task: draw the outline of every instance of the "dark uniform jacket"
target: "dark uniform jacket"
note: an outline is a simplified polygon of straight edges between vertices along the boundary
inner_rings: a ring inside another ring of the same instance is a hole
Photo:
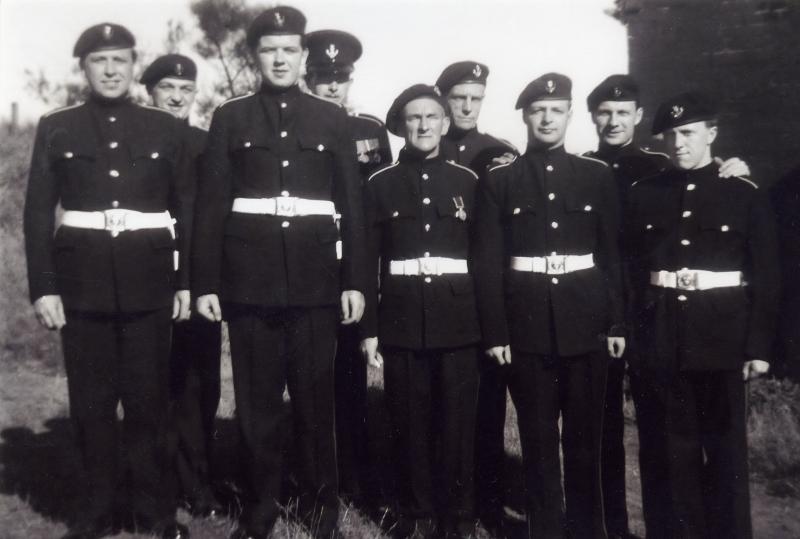
[[[448,274],[429,276],[389,275],[390,260],[406,260],[428,256],[470,260],[470,230],[474,220],[474,208],[477,177],[471,170],[445,160],[441,157],[424,160],[405,150],[399,161],[375,173],[366,185],[365,196],[369,242],[369,275],[378,275],[378,260],[380,256],[380,302],[378,306],[377,282],[373,278],[367,298],[367,306],[361,329],[363,337],[378,336],[381,344],[416,350],[460,346],[477,342],[480,338],[472,276],[468,274]],[[463,219],[457,216],[459,206],[463,206]]]
[[[366,181],[370,174],[379,168],[392,162],[392,154],[387,132],[385,125],[377,118],[371,115],[362,113],[350,113],[348,117],[348,125],[355,147],[362,179]]]
[[[198,193],[192,284],[194,295],[220,294],[223,301],[267,307],[307,306],[338,304],[341,289],[364,290],[364,237],[363,210],[359,175],[346,113],[341,107],[305,93],[296,86],[281,92],[264,87],[256,94],[233,99],[220,106],[213,115]],[[341,215],[342,262],[337,259],[337,241],[341,237],[331,216],[290,217],[236,213],[231,211],[234,198],[270,198],[279,196],[332,201]]]
[[[170,306],[175,288],[188,288],[188,252],[193,200],[193,164],[185,150],[182,123],[163,110],[135,105],[127,100],[112,102],[90,99],[87,103],[55,111],[43,117],[39,123],[33,152],[24,216],[30,292],[32,302],[43,295],[60,294],[66,309],[102,312],[134,312]],[[178,246],[181,254],[180,269],[175,275],[173,255],[176,244],[167,228],[126,231],[113,239],[108,231],[61,226],[54,235],[55,210],[59,202],[65,210],[100,211],[116,208],[147,212],[169,211],[178,222]]]
[[[479,175],[484,174],[488,166],[492,164],[493,159],[507,153],[518,155],[517,150],[509,143],[484,133],[479,132],[477,128],[466,131],[460,130],[451,125],[450,129],[447,134],[442,140],[442,151],[445,158],[467,167],[474,171]]]
[[[585,156],[598,159],[608,164],[616,181],[621,203],[621,208],[625,208],[628,190],[632,184],[641,179],[651,176],[672,166],[667,155],[659,152],[654,152],[635,146],[632,142],[621,147],[602,145],[597,151],[587,152]]]
[[[605,348],[605,334],[622,334],[623,312],[620,261],[618,246],[619,210],[616,189],[608,167],[596,160],[569,154],[561,147],[550,151],[531,149],[512,163],[491,168],[479,191],[477,213],[477,240],[474,247],[475,273],[483,338],[487,347],[510,344],[524,352],[539,354],[577,355]],[[595,267],[560,275],[554,275],[510,270],[510,256],[541,257],[555,253],[559,255],[593,255]]]
[[[635,335],[641,359],[653,367],[691,370],[739,369],[747,357],[768,360],[775,324],[779,277],[775,229],[767,197],[749,180],[738,178],[718,178],[718,166],[712,163],[700,169],[688,171],[672,169],[635,183],[630,192],[626,243],[631,257],[631,277],[634,299]],[[743,271],[747,286],[691,291],[649,285],[650,271],[675,271],[683,268],[714,271]]]
[[[208,135],[207,131],[201,128],[189,124],[186,120],[184,124],[185,133],[187,138],[187,151],[192,158],[199,159],[205,149]]]

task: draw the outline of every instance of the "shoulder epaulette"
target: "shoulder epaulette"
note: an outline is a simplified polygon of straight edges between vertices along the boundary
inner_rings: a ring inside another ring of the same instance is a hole
[[[595,152],[593,151],[587,151],[580,155],[583,157],[594,158]]]
[[[382,173],[395,167],[399,165],[399,161],[395,161],[394,163],[378,170],[368,177],[367,182],[371,181],[374,178]]]
[[[639,147],[641,151],[650,155],[653,155],[662,156],[665,158],[669,159],[668,155],[662,152],[652,151],[646,148],[642,147]]]
[[[468,172],[477,180],[478,176],[473,170],[469,168],[459,164],[454,161],[450,160],[446,160],[445,162],[451,165],[459,168],[464,170]]]
[[[508,163],[504,163],[492,166],[488,168],[488,172],[492,172],[500,168],[508,166],[515,162],[518,156],[514,156]]]
[[[608,164],[601,160],[596,158],[584,155],[574,154],[572,154],[576,157],[598,163],[604,166],[604,167],[608,167]]]
[[[747,184],[751,185],[754,189],[758,189],[759,187],[757,184],[750,180],[744,177],[740,176],[732,176],[731,179],[737,179],[747,183]]]
[[[76,108],[84,104],[85,103],[77,103],[75,104],[58,108],[43,114],[41,118],[46,118],[52,115],[69,110]]]
[[[372,115],[364,113],[355,113],[354,116],[359,118],[363,118],[371,121],[377,124],[381,127],[384,127],[384,123],[378,118]]]
[[[233,97],[221,103],[217,108],[221,108],[226,105],[232,102],[240,100],[254,95],[255,94],[251,92],[244,95]]]

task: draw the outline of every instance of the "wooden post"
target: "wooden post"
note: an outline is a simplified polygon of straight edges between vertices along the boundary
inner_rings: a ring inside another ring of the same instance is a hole
[[[14,134],[16,132],[18,124],[18,102],[11,102],[11,114],[10,121],[8,129],[10,134]]]

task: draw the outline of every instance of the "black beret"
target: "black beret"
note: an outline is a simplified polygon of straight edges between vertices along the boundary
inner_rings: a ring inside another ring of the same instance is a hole
[[[337,30],[320,30],[306,34],[306,46],[309,51],[306,64],[309,71],[332,73],[344,72],[349,73],[353,71],[353,64],[362,56],[362,45],[356,37],[346,32]]]
[[[404,132],[399,128],[402,124],[402,113],[405,106],[413,100],[423,97],[430,97],[440,104],[447,115],[448,108],[446,100],[442,96],[439,87],[422,84],[416,84],[404,90],[393,102],[387,114],[386,122],[386,126],[389,132],[398,136],[404,136]]]
[[[602,102],[609,101],[615,101],[619,102],[630,101],[638,102],[639,98],[639,87],[635,80],[630,75],[616,74],[608,77],[597,86],[587,97],[587,105],[590,112],[594,111]]]
[[[445,97],[455,85],[463,83],[479,83],[485,85],[489,74],[489,68],[484,64],[472,61],[462,61],[451,64],[443,70],[436,82],[436,85]]]
[[[189,58],[185,56],[177,54],[167,54],[156,59],[146,68],[139,81],[146,86],[149,91],[162,79],[166,77],[196,81],[197,76],[197,68],[195,62]]]
[[[515,108],[520,109],[526,107],[531,103],[538,100],[571,100],[571,93],[572,83],[569,77],[558,73],[546,73],[529,83],[521,93],[518,98]]]
[[[248,27],[246,39],[249,47],[254,48],[258,43],[261,37],[267,35],[299,35],[303,36],[305,32],[306,19],[302,12],[295,8],[288,6],[280,6],[274,8],[268,9],[257,16]]]
[[[668,129],[691,123],[716,119],[718,112],[716,104],[707,96],[699,93],[687,92],[673,97],[661,103],[655,114],[652,129],[652,134],[659,134]]]
[[[133,48],[136,43],[133,35],[126,27],[113,23],[103,23],[93,26],[85,30],[79,37],[75,44],[73,51],[73,56],[82,59],[90,53],[101,50]]]

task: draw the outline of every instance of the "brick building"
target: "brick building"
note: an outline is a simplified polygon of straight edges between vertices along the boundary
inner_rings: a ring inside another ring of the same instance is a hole
[[[640,127],[639,140],[644,144],[651,140],[649,132],[655,107],[663,98],[690,89],[706,91],[720,100],[720,133],[715,150],[721,157],[740,156],[751,165],[753,177],[759,183],[770,184],[800,162],[800,36],[800,1],[789,0],[617,0],[612,15],[626,25],[628,31],[630,72],[643,85],[645,118]]]

